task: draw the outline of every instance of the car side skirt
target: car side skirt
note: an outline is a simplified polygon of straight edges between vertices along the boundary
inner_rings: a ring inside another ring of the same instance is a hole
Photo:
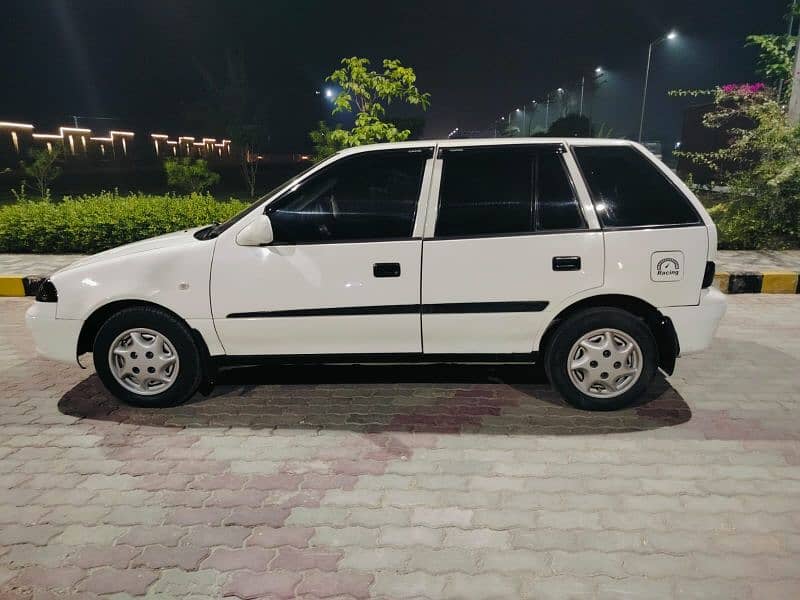
[[[538,361],[538,351],[529,353],[499,354],[449,354],[403,353],[347,354],[271,355],[230,355],[211,357],[218,368],[272,364],[340,364],[344,365],[353,364],[531,364]]]

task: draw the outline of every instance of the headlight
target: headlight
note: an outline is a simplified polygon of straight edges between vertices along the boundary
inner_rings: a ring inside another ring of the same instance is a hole
[[[36,301],[53,303],[58,301],[57,291],[54,285],[49,279],[45,279],[40,285],[35,296]]]

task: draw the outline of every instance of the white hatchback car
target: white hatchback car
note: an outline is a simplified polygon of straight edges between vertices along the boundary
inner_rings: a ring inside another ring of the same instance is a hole
[[[724,296],[712,286],[717,229],[698,200],[679,178],[640,145],[622,140],[518,138],[499,140],[446,140],[374,145],[345,150],[302,173],[227,222],[148,239],[88,257],[54,274],[41,288],[26,317],[41,355],[68,362],[92,351],[96,371],[109,390],[121,400],[141,406],[175,405],[213,384],[218,367],[273,361],[322,363],[405,362],[542,362],[553,386],[571,403],[586,410],[624,407],[642,394],[659,368],[671,374],[677,356],[706,349],[726,308]]]

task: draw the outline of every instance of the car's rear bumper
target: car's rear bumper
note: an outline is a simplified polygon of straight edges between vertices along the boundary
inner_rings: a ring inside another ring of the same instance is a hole
[[[43,356],[50,359],[65,362],[75,362],[77,358],[77,343],[83,321],[56,318],[56,303],[35,302],[26,312],[26,325],[33,335],[37,352]]]
[[[671,320],[678,338],[681,356],[701,351],[708,347],[726,310],[727,302],[725,295],[716,288],[712,287],[701,291],[701,296],[699,304],[694,306],[669,307],[660,309],[661,313]]]

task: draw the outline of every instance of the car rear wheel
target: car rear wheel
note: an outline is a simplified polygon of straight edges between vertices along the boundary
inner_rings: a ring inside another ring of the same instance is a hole
[[[585,410],[614,410],[630,405],[644,393],[656,372],[658,361],[657,345],[649,328],[641,319],[623,310],[609,307],[588,309],[573,315],[559,326],[546,350],[545,366],[550,382],[570,404]]]
[[[188,327],[173,315],[155,307],[131,307],[120,311],[109,318],[100,328],[94,342],[93,353],[94,364],[99,377],[112,394],[122,401],[136,406],[151,407],[173,406],[185,402],[197,391],[202,379],[202,364],[199,351]]]

